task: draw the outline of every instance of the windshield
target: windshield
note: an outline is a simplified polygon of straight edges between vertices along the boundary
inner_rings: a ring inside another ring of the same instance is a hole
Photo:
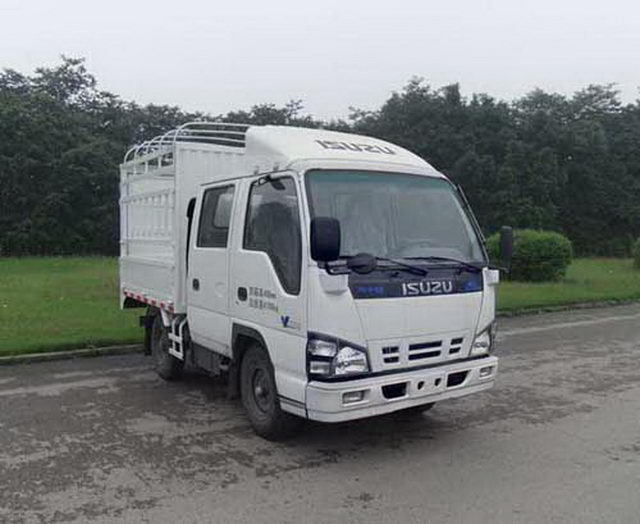
[[[381,257],[407,258],[418,257],[448,257],[468,262],[485,260],[484,254],[472,225],[452,185],[445,179],[416,175],[348,170],[312,170],[306,173],[306,181],[311,217],[326,216],[338,219],[341,227],[341,256],[351,256],[362,252]]]

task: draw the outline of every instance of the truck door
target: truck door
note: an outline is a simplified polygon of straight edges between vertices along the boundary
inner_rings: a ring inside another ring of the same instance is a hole
[[[194,222],[187,280],[187,311],[191,337],[194,342],[223,354],[230,354],[229,285],[229,254],[228,245],[235,195],[235,184],[225,183],[204,188],[198,200],[198,208]]]
[[[258,330],[264,339],[274,367],[276,382],[280,395],[304,403],[304,390],[306,382],[306,291],[304,286],[306,270],[302,262],[305,243],[301,225],[302,217],[297,179],[290,174],[261,177],[246,182],[248,186],[243,189],[243,213],[244,223],[237,236],[237,242],[233,250],[231,280],[232,284],[231,311],[235,321]]]

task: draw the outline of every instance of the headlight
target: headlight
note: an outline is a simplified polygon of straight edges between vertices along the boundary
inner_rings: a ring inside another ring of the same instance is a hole
[[[317,378],[328,378],[366,373],[370,371],[366,349],[335,338],[311,335],[307,344],[308,371],[310,376]]]
[[[366,352],[362,350],[348,346],[343,346],[338,352],[333,361],[333,371],[335,375],[344,375],[358,373],[365,373],[369,371],[369,369]]]
[[[488,326],[476,336],[473,342],[470,353],[471,356],[477,356],[481,355],[488,354],[492,349],[494,338],[495,327],[495,323],[493,323]]]
[[[307,345],[307,349],[310,354],[314,356],[321,357],[329,357],[333,358],[337,354],[338,348],[337,344],[337,340],[310,339]]]

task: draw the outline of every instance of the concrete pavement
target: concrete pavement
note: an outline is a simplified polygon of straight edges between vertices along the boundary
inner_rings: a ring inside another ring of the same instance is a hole
[[[499,353],[502,358],[498,387],[476,397],[441,403],[426,415],[397,415],[331,426],[310,424],[300,436],[287,443],[273,444],[253,435],[239,402],[226,400],[223,382],[192,374],[179,383],[165,383],[150,370],[150,360],[140,354],[41,363],[0,368],[0,522],[93,522],[336,523],[340,522],[473,523],[567,522],[640,523],[640,305],[500,320]]]

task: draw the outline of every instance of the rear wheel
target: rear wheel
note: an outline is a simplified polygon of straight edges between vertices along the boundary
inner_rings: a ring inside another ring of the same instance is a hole
[[[151,353],[154,360],[154,366],[156,371],[159,376],[166,380],[176,380],[181,374],[184,362],[169,354],[170,343],[168,330],[165,328],[160,314],[156,314],[151,329]]]
[[[242,402],[252,426],[257,434],[269,440],[281,440],[291,435],[299,426],[301,419],[281,410],[272,366],[266,351],[260,346],[256,344],[248,348],[241,362],[240,377],[240,386]]]

